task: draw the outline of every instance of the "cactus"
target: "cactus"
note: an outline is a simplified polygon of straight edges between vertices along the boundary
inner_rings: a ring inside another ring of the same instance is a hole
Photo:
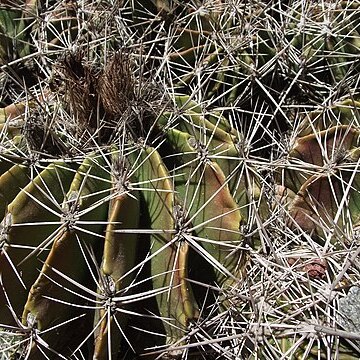
[[[358,19],[360,8],[357,0],[321,4],[294,0],[289,2],[183,1],[60,2],[53,0],[46,2],[28,1],[22,6],[7,1],[0,7],[0,90],[0,334],[0,357],[6,359],[85,359],[155,359],[360,358],[358,335],[346,327],[342,307],[350,287],[359,282],[357,241],[360,219],[358,55],[359,41]]]

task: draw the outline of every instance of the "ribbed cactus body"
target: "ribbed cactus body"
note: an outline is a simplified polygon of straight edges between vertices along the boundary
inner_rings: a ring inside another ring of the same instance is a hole
[[[185,359],[359,359],[358,313],[355,299],[360,277],[358,269],[360,211],[359,142],[359,1],[218,1],[127,0],[121,1],[27,1],[21,4],[6,0],[0,8],[0,360],[17,359]]]
[[[174,158],[167,164],[175,168],[168,169],[162,159],[165,149],[128,143],[126,153],[115,145],[107,146],[105,151],[91,153],[82,160],[70,159],[64,162],[54,161],[40,172],[37,166],[14,165],[2,175],[4,186],[15,176],[18,190],[4,191],[4,196],[10,203],[4,210],[5,243],[2,249],[3,262],[11,258],[11,263],[2,268],[4,296],[2,313],[3,321],[5,314],[9,324],[13,323],[12,315],[17,315],[25,327],[36,327],[53,353],[82,344],[83,326],[89,323],[89,313],[94,315],[94,357],[104,359],[121,351],[121,343],[128,340],[125,330],[135,303],[143,298],[155,298],[158,314],[163,324],[170,355],[174,357],[182,353],[175,348],[188,344],[188,330],[199,321],[200,309],[192,288],[190,272],[197,271],[190,267],[192,253],[199,253],[203,263],[214,269],[215,285],[224,288],[234,286],[242,278],[245,264],[243,251],[238,248],[242,242],[240,227],[243,220],[242,211],[230,192],[247,192],[233,179],[227,180],[237,166],[236,136],[226,131],[231,128],[224,117],[218,114],[209,114],[210,122],[202,115],[197,105],[186,97],[177,97],[175,103],[178,111],[164,113],[159,120],[157,131],[163,132]],[[138,294],[137,274],[146,263],[151,263],[149,278],[153,290]],[[144,265],[138,264],[137,252],[143,241],[148,241],[149,252],[142,261]],[[44,351],[42,343],[34,342],[29,353],[33,359]],[[13,291],[24,294],[11,304],[14,314],[7,310],[7,298],[11,299]],[[76,336],[72,330],[75,325],[82,329]],[[56,327],[57,337],[48,330]],[[149,235],[143,240],[139,236],[144,232]],[[172,125],[173,113],[179,116]],[[10,286],[9,280],[18,286]]]

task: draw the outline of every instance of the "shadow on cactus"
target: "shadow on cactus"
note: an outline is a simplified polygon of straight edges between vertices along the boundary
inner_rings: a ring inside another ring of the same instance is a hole
[[[0,356],[9,358],[116,359],[210,359],[359,358],[358,336],[347,325],[354,317],[343,304],[351,287],[359,282],[358,246],[359,206],[358,192],[359,132],[357,62],[358,2],[322,4],[270,1],[263,2],[217,1],[149,1],[85,2],[31,1],[22,6],[1,7],[1,56],[6,52],[5,73],[1,75],[0,148]],[[12,70],[33,68],[30,81],[9,76]],[[37,14],[27,10],[32,5]]]
[[[11,156],[4,152],[1,157],[10,165],[4,168],[0,181],[3,185],[3,196],[8,206],[3,209],[1,267],[2,281],[1,302],[2,326],[14,328],[27,339],[30,359],[44,355],[61,357],[91,354],[98,359],[125,354],[128,349],[140,353],[146,350],[136,340],[143,331],[170,357],[178,357],[196,337],[198,330],[191,334],[201,316],[207,316],[209,310],[200,306],[204,301],[221,311],[230,305],[221,293],[242,279],[246,258],[240,228],[250,209],[249,198],[255,204],[258,200],[246,186],[257,182],[256,177],[240,178],[242,162],[237,159],[236,133],[221,115],[214,113],[205,118],[189,98],[182,96],[166,99],[155,92],[156,86],[136,82],[129,57],[119,54],[109,58],[103,71],[91,66],[79,54],[67,55],[57,68],[62,84],[56,93],[47,92],[46,97],[17,117],[8,117],[4,124],[9,127],[16,120],[19,124],[19,144],[14,144],[10,134],[4,145],[8,145]],[[42,136],[34,131],[35,119],[44,119]],[[137,332],[127,330],[136,323]]]
[[[43,2],[35,0],[28,0],[22,4],[11,1],[2,2],[0,6],[0,64],[2,72],[0,79],[3,94],[1,100],[2,104],[9,104],[14,101],[14,94],[28,91],[30,87],[38,84],[39,79],[45,79],[49,74],[48,69],[56,57],[58,53],[68,48],[79,32],[80,28],[76,15],[78,9],[75,4],[70,2],[59,4],[55,1]]]
[[[359,50],[359,26],[356,12],[359,6],[358,1],[341,1],[323,6],[319,4],[305,4],[297,2],[287,9],[286,16],[288,16],[287,27],[285,31],[289,46],[284,50],[287,54],[283,59],[289,60],[293,57],[297,57],[297,61],[288,61],[287,67],[291,78],[297,77],[300,91],[308,92],[310,99],[319,98],[319,94],[331,94],[332,87],[336,85],[338,93],[342,94],[347,92],[351,83],[355,83],[359,68],[357,54]]]
[[[305,117],[302,127],[288,155],[289,162],[281,175],[284,180],[283,185],[295,194],[288,207],[289,214],[293,221],[292,227],[323,236],[344,232],[345,228],[351,229],[359,222],[358,198],[359,194],[358,172],[359,152],[358,105],[356,101],[346,100],[323,110],[314,112]]]

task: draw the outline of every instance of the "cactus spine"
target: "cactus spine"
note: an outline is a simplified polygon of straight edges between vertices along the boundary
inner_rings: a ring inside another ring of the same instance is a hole
[[[7,0],[0,7],[0,184],[0,359],[133,359],[137,358],[194,359],[317,358],[358,359],[360,352],[356,315],[348,311],[360,279],[358,268],[358,232],[360,220],[359,133],[359,1],[304,2],[299,0],[255,2],[227,1],[137,1],[68,2],[32,0],[19,5]]]

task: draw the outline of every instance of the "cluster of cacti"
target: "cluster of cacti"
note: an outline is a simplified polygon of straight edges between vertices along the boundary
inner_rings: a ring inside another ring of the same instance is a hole
[[[44,2],[32,0],[19,5],[7,0],[0,7],[0,106],[0,353],[3,359],[133,359],[137,358],[226,359],[302,359],[313,358],[356,359],[360,357],[359,336],[353,329],[348,308],[343,311],[349,289],[360,284],[358,234],[360,219],[359,29],[360,3],[356,1],[308,2],[297,0],[284,2],[198,1],[173,1],[169,0],[78,2],[51,0]]]

